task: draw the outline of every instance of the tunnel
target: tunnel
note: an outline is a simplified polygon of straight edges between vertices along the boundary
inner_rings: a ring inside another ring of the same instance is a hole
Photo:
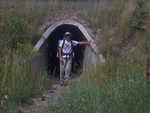
[[[40,38],[37,42],[33,49],[33,53],[34,53],[31,59],[31,64],[32,72],[36,74],[40,74],[44,72],[45,73],[46,72],[49,76],[53,76],[58,77],[59,75],[59,59],[57,55],[58,51],[58,42],[63,39],[63,36],[66,31],[71,32],[72,36],[72,40],[81,41],[93,40],[93,38],[89,34],[86,28],[81,24],[80,23],[73,20],[60,20],[62,21],[55,22],[47,28]],[[73,48],[75,54],[73,58],[72,74],[70,75],[80,75],[76,73],[81,73],[87,65],[91,65],[92,66],[96,64],[99,59],[99,55],[98,54],[96,45],[93,43],[89,45],[79,45]]]
[[[73,40],[80,41],[85,41],[86,39],[79,29],[76,26],[64,24],[65,25],[62,25],[58,27],[51,33],[46,42],[47,42],[47,50],[48,48],[47,57],[47,62],[48,62],[47,66],[47,70],[50,76],[51,75],[57,77],[58,77],[59,73],[59,65],[58,48],[58,44],[59,40],[63,40],[63,36],[65,32],[70,32],[72,35],[71,39]],[[73,47],[74,55],[72,65],[72,74],[80,73],[82,71],[83,63],[84,54],[85,46],[78,45],[78,46]]]

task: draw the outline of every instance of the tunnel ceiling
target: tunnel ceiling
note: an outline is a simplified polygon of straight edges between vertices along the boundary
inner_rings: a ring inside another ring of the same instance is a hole
[[[67,31],[71,32],[72,36],[73,41],[74,40],[81,41],[86,40],[85,36],[83,34],[78,27],[77,27],[73,25],[63,24],[65,25],[62,25],[56,28],[50,35],[48,39],[50,40],[52,38],[56,38],[53,40],[57,40],[57,41],[62,39],[63,36],[65,32],[69,32]]]
[[[76,35],[75,32],[80,32],[80,36],[82,32],[82,36],[87,40],[93,40],[92,38],[87,31],[85,27],[81,24],[73,20],[62,20],[57,22],[56,22],[53,24],[45,31],[40,39],[34,47],[33,51],[38,51],[40,48],[53,32],[57,29],[61,29],[61,27],[66,27],[66,28],[67,29],[63,29],[65,30],[61,32],[64,33],[65,31],[66,30],[68,29],[71,30],[72,33]],[[98,50],[95,44],[93,42],[92,44],[90,44],[91,47],[94,53],[98,55]],[[77,39],[75,40],[81,40],[79,39],[77,37],[73,37]],[[73,27],[68,27],[66,26],[75,26]],[[80,39],[82,40],[84,39]],[[76,29],[77,28],[79,29]]]

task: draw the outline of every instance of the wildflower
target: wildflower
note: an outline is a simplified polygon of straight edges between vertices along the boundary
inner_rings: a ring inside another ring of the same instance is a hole
[[[8,99],[8,95],[5,95],[4,98],[5,99],[7,100]]]

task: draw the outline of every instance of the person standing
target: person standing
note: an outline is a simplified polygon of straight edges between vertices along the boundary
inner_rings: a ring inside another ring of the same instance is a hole
[[[72,61],[74,54],[73,47],[79,45],[87,45],[91,43],[92,41],[93,40],[87,41],[77,41],[70,39],[72,38],[72,34],[69,32],[65,32],[64,35],[63,40],[60,40],[59,43],[59,53],[60,69],[60,84],[63,85],[68,84],[68,82],[71,72],[72,65]]]

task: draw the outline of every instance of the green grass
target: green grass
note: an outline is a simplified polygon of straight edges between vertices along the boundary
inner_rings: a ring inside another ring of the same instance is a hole
[[[32,51],[33,45],[35,43],[35,39],[39,36],[36,32],[36,28],[30,24],[31,22],[30,18],[24,17],[23,16],[23,15],[16,11],[12,10],[6,11],[8,10],[5,10],[1,12],[0,17],[0,27],[3,29],[0,29],[0,50],[1,48],[0,55],[0,60],[1,64],[0,65],[0,112],[5,113],[15,113],[18,105],[23,103],[27,103],[29,102],[31,97],[34,96],[38,95],[46,88],[47,80],[47,74],[42,73],[38,75],[33,74],[31,70],[31,63],[30,65],[31,56],[33,55]]]
[[[32,73],[30,63],[30,57],[29,57],[26,55],[31,53],[29,52],[25,52],[24,50],[24,54],[20,55],[17,53],[20,53],[18,50],[16,53],[13,53],[9,51],[10,53],[7,54],[4,58],[0,60],[1,61],[0,68],[0,100],[1,104],[0,107],[2,111],[0,111],[5,113],[5,112],[9,111],[9,108],[14,108],[10,110],[14,110],[16,109],[15,106],[22,103],[28,103],[31,97],[39,94],[44,90],[46,85],[47,79],[47,75],[43,74],[43,73],[36,75]],[[21,51],[22,53],[23,51],[23,49],[21,49]],[[8,96],[7,97],[7,98],[4,97]]]
[[[50,108],[49,112],[52,113],[96,113],[100,112],[107,113],[149,113],[147,105],[149,105],[149,84],[143,80],[143,70],[139,65],[145,57],[145,54],[149,54],[150,46],[149,38],[150,34],[149,27],[150,25],[149,20],[150,4],[142,4],[144,5],[137,4],[137,0],[128,1],[124,0],[102,0],[98,2],[91,0],[84,2],[79,1],[49,0],[44,1],[28,0],[23,1],[19,0],[0,0],[0,29],[0,50],[0,102],[4,103],[0,105],[0,112],[7,113],[7,112],[14,113],[16,110],[16,106],[26,100],[28,101],[32,96],[38,94],[46,87],[45,83],[47,80],[47,75],[42,73],[38,76],[33,75],[31,72],[30,64],[29,60],[32,54],[31,53],[33,47],[42,33],[39,29],[45,22],[55,19],[59,14],[62,18],[65,13],[69,17],[73,15],[78,16],[80,23],[83,19],[92,30],[95,36],[97,35],[96,42],[100,52],[106,57],[107,62],[103,65],[99,65],[94,70],[90,68],[81,76],[81,80],[74,83],[70,92],[66,93],[60,100],[60,105],[63,107]],[[130,56],[139,63],[135,63],[131,60],[126,60],[122,62],[124,59],[119,58],[125,58]],[[8,95],[8,99],[4,98]],[[97,34],[95,33],[100,30]]]
[[[97,70],[93,70],[89,71],[89,70],[82,75],[84,76],[81,80],[77,81],[74,81],[69,91],[66,91],[62,97],[60,97],[60,103],[58,106],[54,107],[49,107],[48,111],[45,113],[148,113],[150,112],[149,107],[150,101],[150,84],[148,83],[144,80],[143,69],[138,64],[131,60],[125,60],[125,61],[118,63],[116,63],[116,76],[110,76],[106,79],[102,81],[97,80],[104,77],[103,73],[106,76],[113,71],[114,67],[109,67],[109,65],[103,69],[100,73],[99,69],[102,67],[97,66]],[[88,81],[82,80],[83,79],[88,77],[86,76],[91,76]],[[97,78],[99,79],[95,79],[94,73],[95,74],[100,77]],[[105,69],[105,74],[104,72]]]

